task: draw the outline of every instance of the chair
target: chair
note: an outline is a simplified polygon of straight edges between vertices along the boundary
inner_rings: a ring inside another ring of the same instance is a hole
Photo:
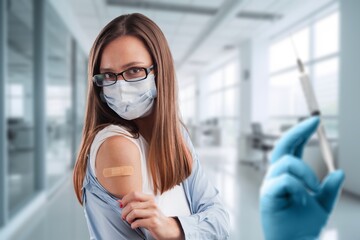
[[[252,166],[256,169],[258,169],[262,166],[266,168],[268,161],[267,155],[269,151],[273,149],[273,145],[266,142],[266,137],[263,132],[262,127],[263,126],[259,123],[255,122],[251,124],[252,135],[251,133],[251,143],[252,148],[257,149],[262,151],[263,155],[262,159],[258,160],[253,160],[241,161],[242,164],[244,164]]]

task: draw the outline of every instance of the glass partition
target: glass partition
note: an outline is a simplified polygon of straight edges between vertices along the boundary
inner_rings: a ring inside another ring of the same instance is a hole
[[[5,82],[6,96],[6,115],[8,127],[7,131],[8,161],[8,174],[7,178],[8,190],[9,215],[10,217],[20,210],[33,195],[35,192],[35,184],[34,167],[35,163],[34,154],[34,150],[36,142],[34,139],[34,84],[33,80],[34,68],[33,60],[34,56],[33,43],[34,30],[33,17],[33,1],[26,1],[14,0],[9,2],[8,7],[8,44],[8,76]]]
[[[46,62],[47,66],[46,77],[46,121],[47,125],[46,138],[46,172],[47,188],[51,188],[64,174],[71,166],[71,161],[74,154],[71,152],[72,148],[72,132],[73,124],[72,109],[73,105],[71,95],[72,86],[71,83],[71,35],[58,15],[51,6],[47,2],[46,9],[46,25],[45,29],[46,41]]]

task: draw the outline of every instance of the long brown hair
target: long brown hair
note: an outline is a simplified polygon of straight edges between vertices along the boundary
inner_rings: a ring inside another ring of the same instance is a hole
[[[93,75],[99,73],[100,63],[102,52],[106,45],[118,37],[126,35],[131,35],[137,37],[143,41],[149,52],[156,67],[155,71],[157,90],[157,99],[154,103],[155,118],[152,135],[149,145],[147,168],[151,175],[154,189],[154,194],[165,192],[181,182],[191,174],[192,164],[192,156],[182,136],[181,129],[182,125],[185,127],[181,120],[177,100],[177,94],[176,81],[173,59],[166,39],[159,27],[152,20],[141,14],[135,13],[121,16],[114,19],[104,27],[96,39],[90,52],[88,67],[88,85],[87,102],[85,120],[80,148],[74,169],[73,180],[76,195],[81,205],[82,203],[82,194],[81,190],[84,177],[86,172],[87,158],[93,140],[98,131],[110,124],[116,124],[127,128],[134,138],[139,138],[139,129],[135,123],[124,119],[120,117],[103,102],[100,97],[101,88],[93,84],[92,79]]]

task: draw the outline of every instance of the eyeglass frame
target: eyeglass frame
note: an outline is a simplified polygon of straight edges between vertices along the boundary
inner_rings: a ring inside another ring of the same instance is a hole
[[[125,77],[123,75],[125,72],[133,68],[133,67],[127,69],[119,73],[107,72],[106,73],[110,73],[115,75],[116,79],[114,82],[109,85],[103,86],[98,86],[97,81],[96,83],[95,77],[96,75],[105,74],[103,73],[101,73],[93,75],[92,79],[94,84],[99,87],[106,87],[114,85],[119,79],[118,78],[119,75],[122,76],[123,80],[127,82],[136,82],[141,81],[147,78],[150,72],[155,69],[155,65],[154,64],[147,68],[145,67],[137,67],[135,68],[144,69],[146,74],[144,78],[136,80],[130,81],[125,79]]]

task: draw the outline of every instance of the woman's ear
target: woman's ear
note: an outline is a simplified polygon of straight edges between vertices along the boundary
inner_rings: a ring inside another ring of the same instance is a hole
[[[101,100],[101,101],[106,103],[106,99],[105,99],[103,91],[101,90],[99,95]]]

